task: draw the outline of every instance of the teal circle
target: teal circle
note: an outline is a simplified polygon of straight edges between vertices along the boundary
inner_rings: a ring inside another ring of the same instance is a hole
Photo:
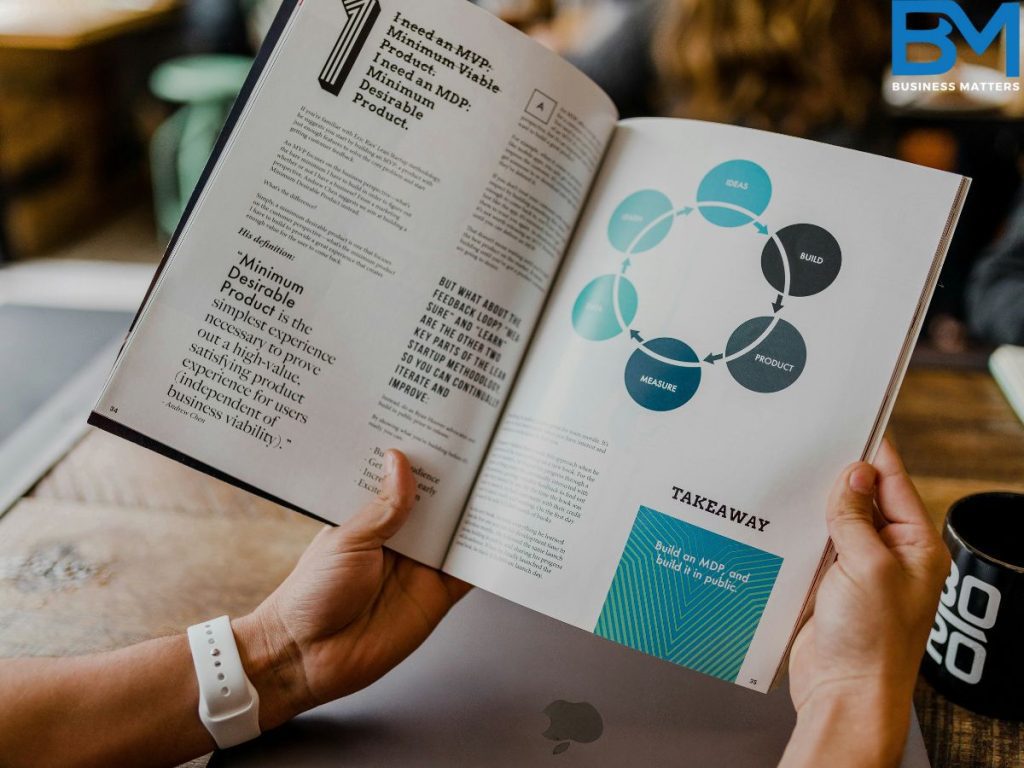
[[[622,332],[623,328],[619,323],[614,304],[614,294],[616,275],[604,275],[593,280],[581,291],[573,307],[572,314],[572,322],[577,333],[584,338],[593,341],[603,341],[613,338]],[[619,277],[619,310],[627,327],[636,316],[638,305],[638,297],[636,289],[630,281],[624,277]]]
[[[658,245],[670,232],[673,219],[670,215],[674,210],[671,200],[664,194],[655,190],[642,190],[630,195],[614,211],[608,227],[608,236],[613,247],[624,253],[639,253],[647,251]],[[646,228],[663,216],[663,220],[648,231],[631,250],[630,247]]]
[[[665,337],[645,342],[643,347],[665,358],[699,364],[692,367],[681,367],[653,358],[641,348],[634,352],[627,363],[625,371],[625,385],[630,396],[639,405],[648,410],[662,412],[676,409],[690,401],[698,389],[701,379],[701,370],[698,357],[690,346],[679,340]]]
[[[725,203],[743,208],[755,216],[760,216],[767,208],[772,196],[772,184],[767,172],[759,165],[749,160],[731,160],[717,166],[706,175],[700,184],[697,195],[698,207],[705,219],[721,227],[737,227],[751,224],[754,220],[750,215],[731,209],[714,205],[714,203]]]

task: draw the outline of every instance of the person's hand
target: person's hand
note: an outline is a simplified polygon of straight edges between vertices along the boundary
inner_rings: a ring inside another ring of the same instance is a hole
[[[790,656],[790,690],[799,720],[782,765],[897,765],[907,734],[914,683],[943,583],[949,572],[950,556],[893,447],[885,441],[874,465],[859,462],[846,469],[835,485],[828,504],[827,523],[839,558],[822,579],[815,599],[813,615],[797,635]]]
[[[415,497],[415,483],[407,459],[398,452],[385,454],[386,475],[381,495],[345,524],[319,533],[284,583],[252,613],[232,623],[243,666],[259,695],[260,730],[266,731],[313,706],[359,690],[386,673],[422,643],[469,586],[382,548],[385,542],[403,526]],[[178,765],[210,752],[216,743],[198,716],[199,690],[188,638],[180,633],[105,653],[54,659],[0,659],[0,766],[13,766]]]
[[[385,453],[385,477],[380,495],[341,527],[320,531],[289,576],[252,614],[233,623],[244,665],[261,698],[261,728],[265,731],[312,707],[360,690],[385,674],[419,646],[449,610],[470,588],[464,583],[382,547],[405,523],[415,497],[415,482],[407,458],[396,450]]]

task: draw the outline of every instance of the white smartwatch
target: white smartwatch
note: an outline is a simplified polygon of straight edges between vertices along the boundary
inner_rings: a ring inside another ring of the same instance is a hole
[[[228,748],[260,736],[259,719],[259,698],[256,690],[245,674],[228,616],[223,616],[188,628],[188,637],[199,686],[199,714],[201,721],[221,749]]]

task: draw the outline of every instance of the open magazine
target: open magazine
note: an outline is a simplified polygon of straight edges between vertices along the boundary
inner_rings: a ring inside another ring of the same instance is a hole
[[[412,459],[419,503],[392,548],[506,598],[633,648],[763,692],[775,678],[820,570],[830,559],[823,507],[833,478],[849,461],[871,456],[882,434],[969,184],[960,177],[835,147],[724,125],[657,119],[620,121],[607,95],[569,64],[464,0],[307,0],[285,3],[91,419],[92,423],[319,519],[338,523],[379,490],[384,450],[399,447]]]

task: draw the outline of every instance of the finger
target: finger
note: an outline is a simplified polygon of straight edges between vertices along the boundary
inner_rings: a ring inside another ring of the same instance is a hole
[[[848,467],[841,475],[832,489],[827,510],[827,522],[830,535],[840,557],[848,557],[854,560],[874,554],[884,553],[885,548],[874,525],[874,492],[877,473],[871,465],[859,462]]]
[[[385,472],[380,493],[353,517],[336,530],[338,546],[346,550],[379,548],[399,531],[406,521],[415,499],[416,485],[407,457],[398,450],[388,450],[384,457]]]
[[[883,442],[875,459],[874,464],[878,472],[878,499],[881,512],[889,522],[919,525],[927,525],[929,529],[933,528],[925,506],[911,480],[899,455],[887,438]]]
[[[905,567],[913,567],[932,574],[937,581],[943,581],[949,570],[948,551],[895,448],[886,439],[883,443],[875,462],[879,472],[878,498],[881,511],[892,524],[882,531],[882,539]]]

